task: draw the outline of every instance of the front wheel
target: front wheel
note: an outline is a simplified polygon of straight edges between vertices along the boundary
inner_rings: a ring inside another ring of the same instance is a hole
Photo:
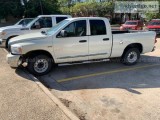
[[[137,63],[140,57],[140,53],[138,49],[136,48],[131,48],[127,50],[122,57],[121,61],[123,61],[121,62],[127,65],[133,65]]]
[[[52,68],[53,64],[53,62],[52,58],[49,57],[45,55],[38,55],[34,57],[28,59],[28,63],[27,68],[29,71],[30,72],[35,75],[41,76],[46,74],[50,72]]]

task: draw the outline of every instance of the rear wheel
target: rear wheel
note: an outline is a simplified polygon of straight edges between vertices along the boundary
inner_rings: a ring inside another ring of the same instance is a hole
[[[29,71],[30,72],[35,75],[42,76],[40,75],[44,75],[50,72],[52,68],[53,64],[53,62],[52,58],[49,57],[45,55],[39,55],[32,57],[28,59],[28,63],[27,67]]]
[[[121,59],[122,63],[126,64],[127,65],[133,65],[137,63],[140,57],[140,51],[136,48],[131,48],[127,50],[124,54]]]

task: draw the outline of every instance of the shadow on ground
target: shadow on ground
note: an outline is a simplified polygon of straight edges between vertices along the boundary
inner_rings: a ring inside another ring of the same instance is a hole
[[[143,55],[142,56],[140,61],[137,65],[133,66],[124,66],[123,64],[115,62],[102,62],[90,63],[74,65],[60,66],[55,69],[50,73],[49,74],[44,76],[38,77],[41,82],[47,87],[50,89],[54,89],[62,91],[68,91],[84,89],[96,89],[109,88],[113,88],[124,89],[130,92],[137,94],[141,94],[141,93],[133,89],[148,88],[159,88],[160,86],[160,73],[159,75],[160,69],[160,57],[147,56]],[[159,64],[156,66],[148,67],[140,69],[128,71],[119,72],[111,74],[102,75],[83,78],[73,80],[60,83],[56,82],[62,79],[74,77],[91,74],[109,71],[118,70],[116,69],[133,68],[138,66],[153,65],[155,64]],[[21,72],[17,72],[22,69],[24,70],[22,71],[27,71],[23,68],[20,68],[15,72],[19,75],[23,77],[27,77],[24,75],[22,76]]]

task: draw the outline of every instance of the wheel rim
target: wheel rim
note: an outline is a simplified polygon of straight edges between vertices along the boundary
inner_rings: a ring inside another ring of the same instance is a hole
[[[45,59],[40,59],[36,60],[36,61],[34,65],[34,69],[37,73],[41,73],[45,72],[48,68],[48,61]]]
[[[136,62],[138,57],[136,52],[133,51],[129,53],[127,59],[129,63],[133,63]]]

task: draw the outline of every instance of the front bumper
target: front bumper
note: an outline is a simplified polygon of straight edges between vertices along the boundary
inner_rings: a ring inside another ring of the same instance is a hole
[[[0,47],[5,47],[6,41],[7,40],[0,39]]]
[[[19,55],[13,55],[10,53],[9,53],[6,58],[8,63],[11,67],[16,68],[22,64],[22,60],[20,58],[22,57]]]

